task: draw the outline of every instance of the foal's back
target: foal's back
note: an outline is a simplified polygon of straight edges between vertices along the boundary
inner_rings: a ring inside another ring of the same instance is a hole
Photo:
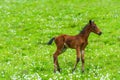
[[[61,35],[57,37],[56,36],[55,41],[56,45],[58,46],[62,45],[61,46],[65,45],[66,47],[73,48],[75,49],[78,45],[79,47],[82,42],[83,42],[82,37],[78,37],[78,35],[73,36],[67,35]]]

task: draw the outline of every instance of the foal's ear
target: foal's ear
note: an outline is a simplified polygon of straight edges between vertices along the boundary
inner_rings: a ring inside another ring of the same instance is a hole
[[[93,21],[94,22],[95,21],[89,20],[89,22],[91,25]]]
[[[89,20],[90,25],[92,22],[92,20]]]

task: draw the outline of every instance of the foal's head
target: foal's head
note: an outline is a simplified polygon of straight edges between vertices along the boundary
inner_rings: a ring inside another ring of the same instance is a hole
[[[102,33],[95,23],[93,22],[95,21],[90,20],[89,22],[89,26],[92,33],[93,32],[99,35],[103,34]]]

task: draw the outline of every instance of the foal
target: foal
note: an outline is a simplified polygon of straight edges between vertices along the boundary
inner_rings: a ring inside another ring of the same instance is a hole
[[[58,61],[58,56],[64,51],[68,48],[76,49],[76,56],[77,54],[76,58],[76,62],[72,71],[73,71],[75,70],[78,63],[80,59],[81,56],[82,66],[82,72],[84,72],[84,52],[86,45],[87,47],[88,42],[88,38],[90,33],[93,32],[96,34],[101,35],[102,33],[98,28],[94,22],[90,20],[89,21],[89,22],[83,29],[80,33],[74,36],[65,35],[61,35],[57,37],[53,37],[48,43],[48,45],[52,44],[53,40],[55,41],[57,47],[56,51],[53,55],[54,63],[54,72],[56,72],[58,70],[60,73],[60,67]]]

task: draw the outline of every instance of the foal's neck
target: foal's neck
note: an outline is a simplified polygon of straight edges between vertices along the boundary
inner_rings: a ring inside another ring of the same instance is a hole
[[[91,31],[90,32],[89,24],[87,24],[79,34],[80,37],[81,35],[84,39],[88,39],[89,36]]]

